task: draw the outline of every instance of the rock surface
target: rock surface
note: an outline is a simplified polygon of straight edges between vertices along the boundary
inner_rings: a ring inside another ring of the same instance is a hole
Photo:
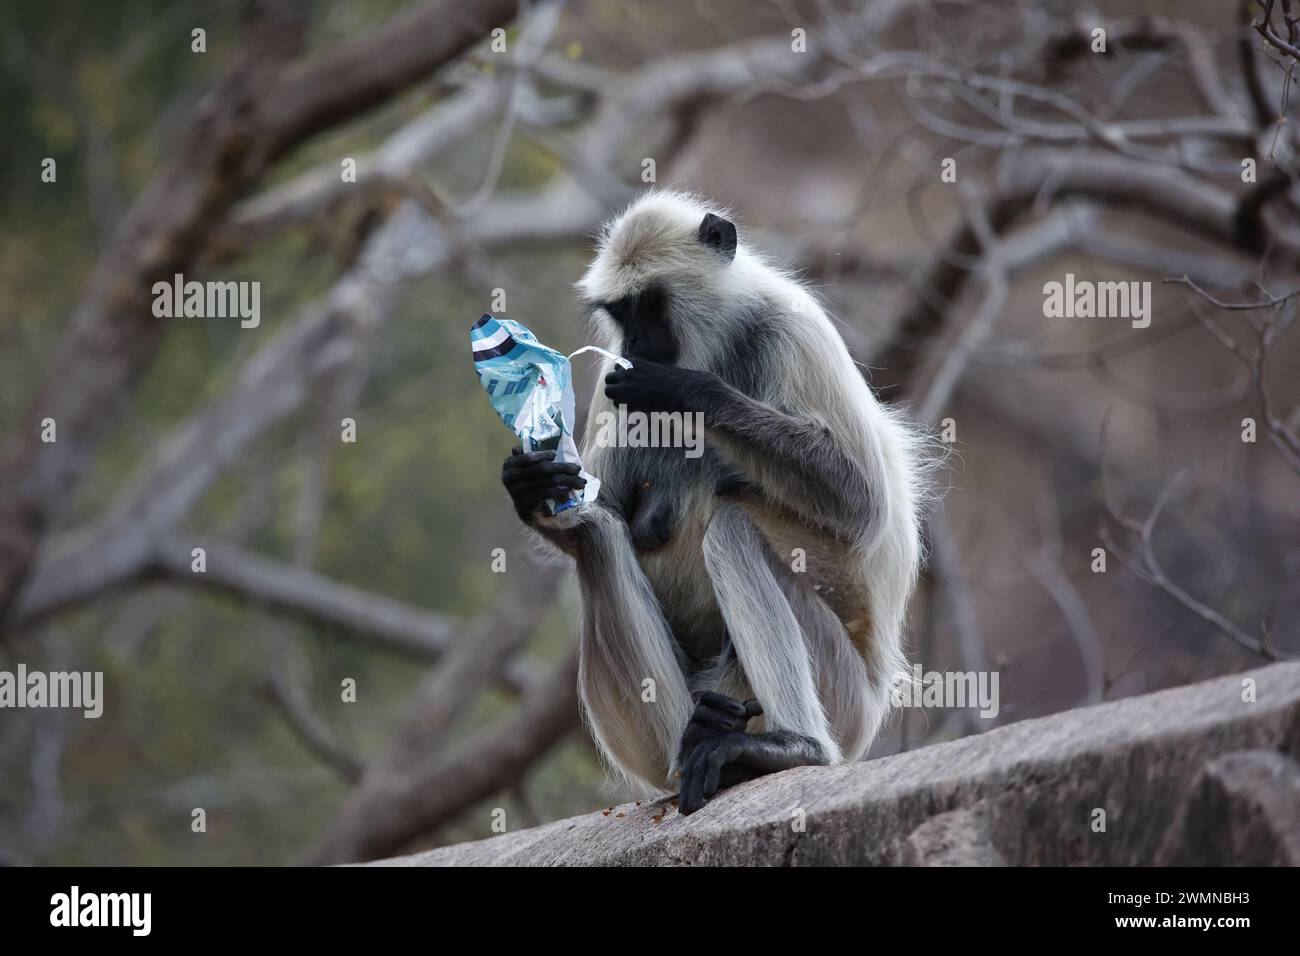
[[[1300,763],[1277,751],[1244,751],[1213,759],[1203,767],[1155,859],[1159,865],[1185,865],[1190,864],[1229,865],[1242,860],[1261,865],[1300,866],[1300,776]]]
[[[701,865],[1008,864],[1012,865],[1297,864],[1300,855],[1300,663],[1284,663],[1229,677],[1004,726],[983,734],[866,762],[827,768],[801,768],[747,783],[721,794],[698,813],[685,819],[665,800],[600,811],[497,837],[383,861],[380,865]]]

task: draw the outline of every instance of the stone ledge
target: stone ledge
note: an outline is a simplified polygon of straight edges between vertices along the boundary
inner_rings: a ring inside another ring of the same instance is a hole
[[[800,768],[732,788],[687,819],[664,801],[623,805],[607,815],[600,811],[497,837],[377,862],[397,866],[496,865],[882,865],[896,864],[1135,865],[1166,863],[1295,864],[1300,843],[1300,663],[1284,663],[1214,680],[1000,727],[983,734],[866,762],[828,768]],[[1256,701],[1243,701],[1243,681],[1254,679]],[[1094,832],[1097,808],[1105,811],[1105,832]],[[804,832],[792,825],[802,809]]]

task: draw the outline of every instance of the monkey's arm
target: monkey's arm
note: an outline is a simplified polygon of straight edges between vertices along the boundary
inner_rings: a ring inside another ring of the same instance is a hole
[[[678,743],[690,716],[691,701],[682,656],[652,588],[639,565],[627,522],[602,501],[571,509],[552,519],[541,516],[546,501],[566,498],[569,490],[584,487],[576,465],[555,463],[553,451],[524,454],[517,450],[503,467],[503,480],[521,520],[574,559],[583,600],[582,635],[579,654],[579,680],[585,716],[606,757],[624,773],[660,790],[671,788]]]
[[[864,467],[854,460],[825,423],[810,415],[792,415],[750,397],[708,372],[661,365],[641,360],[631,369],[614,371],[606,380],[606,394],[611,400],[637,410],[702,412],[708,438],[725,452],[748,479],[770,497],[815,524],[848,537],[857,537],[868,529],[876,502]]]
[[[707,397],[703,410],[707,436],[768,496],[821,527],[855,536],[863,532],[870,521],[875,501],[865,471],[840,447],[828,425],[811,417],[790,415],[747,396],[722,382],[718,394]]]

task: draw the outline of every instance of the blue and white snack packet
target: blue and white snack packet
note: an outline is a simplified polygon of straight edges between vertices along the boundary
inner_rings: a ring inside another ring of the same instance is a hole
[[[526,326],[514,321],[485,314],[471,327],[470,336],[476,372],[494,408],[503,421],[519,437],[523,451],[555,450],[555,461],[577,464],[586,483],[582,491],[572,491],[568,500],[549,503],[553,515],[582,504],[596,501],[601,481],[583,469],[572,431],[575,420],[575,404],[569,357],[541,344]],[[573,354],[591,350],[605,351],[588,345]],[[619,363],[631,367],[627,361],[611,355]]]

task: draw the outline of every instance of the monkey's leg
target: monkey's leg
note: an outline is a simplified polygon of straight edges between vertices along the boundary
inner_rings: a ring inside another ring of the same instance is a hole
[[[810,656],[819,698],[842,758],[847,761],[859,758],[875,736],[888,710],[887,684],[881,680],[874,681],[861,653],[834,611],[805,581],[801,581],[770,549],[764,556],[801,626],[806,647]]]
[[[887,685],[872,681],[863,657],[833,610],[810,588],[788,573],[774,553],[765,555],[800,625],[811,660],[819,698],[843,760],[857,760],[874,738],[887,712]],[[709,688],[699,698],[679,751],[679,766],[685,766],[686,759],[705,738],[745,729],[748,720],[762,712],[732,649],[712,669],[693,676],[692,686]],[[734,762],[723,767],[718,789],[724,789],[760,774]]]
[[[602,752],[616,769],[659,790],[673,790],[678,741],[691,715],[691,700],[680,651],[651,586],[638,563],[626,521],[603,506],[582,509],[583,521],[575,529],[577,570],[583,601],[583,621],[580,647],[579,684],[589,725]]]
[[[821,704],[813,664],[800,623],[767,558],[769,545],[739,505],[723,502],[714,514],[704,538],[705,563],[743,673],[766,716],[767,732],[757,735],[734,730],[700,741],[683,766],[680,809],[684,814],[697,811],[722,783],[724,768],[734,764],[756,773],[770,773],[796,766],[837,762],[840,755]]]

